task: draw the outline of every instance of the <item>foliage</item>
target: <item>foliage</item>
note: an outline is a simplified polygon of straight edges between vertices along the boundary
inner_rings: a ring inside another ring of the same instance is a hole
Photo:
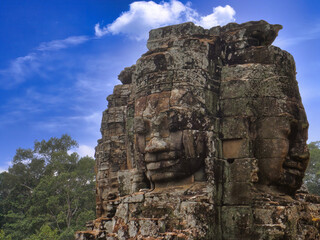
[[[308,145],[310,153],[310,162],[307,171],[306,170],[305,182],[308,188],[309,192],[315,194],[320,195],[320,141],[316,141],[318,142],[312,142]]]
[[[37,233],[32,235],[26,240],[55,240],[59,238],[57,229],[52,230],[49,225],[43,225],[40,229],[40,230],[36,232]]]
[[[2,230],[0,230],[0,240],[12,240],[11,236],[6,236],[5,232]]]
[[[65,240],[73,238],[75,230],[81,230],[84,226],[86,221],[93,219],[95,214],[94,185],[95,185],[94,160],[89,157],[81,157],[76,153],[69,154],[68,151],[77,146],[77,142],[73,140],[68,135],[64,135],[60,138],[52,138],[47,141],[35,142],[34,149],[17,149],[16,154],[13,160],[13,166],[8,169],[8,172],[4,172],[0,174],[0,228],[2,229],[14,239],[61,239]]]

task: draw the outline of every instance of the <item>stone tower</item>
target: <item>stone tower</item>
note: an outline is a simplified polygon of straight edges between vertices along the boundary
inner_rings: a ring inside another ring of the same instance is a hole
[[[77,233],[76,239],[215,239],[219,240],[244,239],[319,239],[320,198],[299,190],[310,156],[306,145],[308,124],[297,85],[294,59],[289,53],[271,45],[282,26],[259,21],[241,24],[231,23],[225,26],[206,29],[187,23],[151,30],[147,45],[149,50],[132,66],[123,70],[119,75],[122,85],[115,86],[113,94],[108,97],[108,108],[103,114],[101,129],[102,136],[96,148],[97,185],[96,189],[97,219],[88,225],[89,230]]]

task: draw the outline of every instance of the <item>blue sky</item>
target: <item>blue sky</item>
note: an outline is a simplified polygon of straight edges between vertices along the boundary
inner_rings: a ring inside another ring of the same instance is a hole
[[[112,93],[113,86],[120,83],[116,77],[124,67],[133,65],[146,50],[146,40],[149,29],[190,20],[205,27],[225,24],[231,21],[242,23],[247,21],[263,19],[274,24],[280,24],[284,26],[274,44],[291,53],[295,57],[297,68],[297,79],[310,125],[309,132],[309,141],[320,140],[320,127],[318,122],[320,101],[320,83],[319,79],[320,59],[320,1],[316,0],[276,0],[263,1],[249,0],[234,1],[212,0],[182,1],[174,0],[147,2],[96,0],[57,0],[53,1],[33,0],[0,0],[0,7],[0,171],[7,169],[18,147],[32,148],[34,140],[47,139],[54,136],[59,137],[66,132],[79,142],[80,147],[74,150],[81,155],[93,155],[93,149],[100,135],[99,131],[102,111],[107,107],[106,96]]]

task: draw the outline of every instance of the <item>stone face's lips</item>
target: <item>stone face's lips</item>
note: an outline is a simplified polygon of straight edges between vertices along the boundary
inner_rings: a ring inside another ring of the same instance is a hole
[[[290,157],[290,159],[288,158],[283,164],[284,169],[291,174],[298,176],[302,178],[304,177],[304,173],[306,169],[306,160],[308,160],[309,156],[309,154],[307,153],[305,154],[299,154]]]
[[[289,161],[285,161],[283,165],[284,165],[284,167],[298,170],[303,171],[304,169],[304,167],[300,164],[302,163],[294,161],[290,160],[287,160]]]
[[[177,151],[170,151],[170,152],[152,153],[146,153],[145,156],[145,160],[147,163],[152,162],[166,161],[170,160],[174,160],[181,156],[181,152]]]
[[[174,159],[176,160],[160,160],[156,162],[147,163],[147,169],[153,171],[153,170],[164,169],[170,167],[171,167],[178,164],[179,163],[179,159]]]
[[[304,176],[304,172],[300,170],[293,168],[286,168],[285,171],[289,172],[291,174],[299,177],[303,177]]]

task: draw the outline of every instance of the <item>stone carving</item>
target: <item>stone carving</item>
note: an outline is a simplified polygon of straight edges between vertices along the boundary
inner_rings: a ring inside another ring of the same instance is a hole
[[[187,90],[180,90],[176,89],[174,90],[153,94],[137,99],[136,104],[136,110],[139,106],[139,111],[136,111],[134,122],[135,138],[138,152],[142,157],[146,165],[146,175],[151,183],[166,182],[183,178],[190,176],[204,166],[204,160],[207,152],[205,126],[203,126],[202,119],[205,119],[205,114],[204,109],[200,101]]]
[[[259,21],[241,24],[231,23],[225,26],[206,29],[187,23],[151,30],[147,45],[149,50],[132,66],[123,70],[119,76],[122,85],[115,86],[113,94],[108,97],[108,109],[104,112],[101,127],[102,138],[96,147],[97,179],[97,219],[88,226],[90,230],[77,233],[77,240],[92,239],[280,239],[319,239],[320,225],[320,198],[299,190],[310,156],[306,145],[308,124],[295,77],[295,64],[291,54],[271,45],[282,26]]]

